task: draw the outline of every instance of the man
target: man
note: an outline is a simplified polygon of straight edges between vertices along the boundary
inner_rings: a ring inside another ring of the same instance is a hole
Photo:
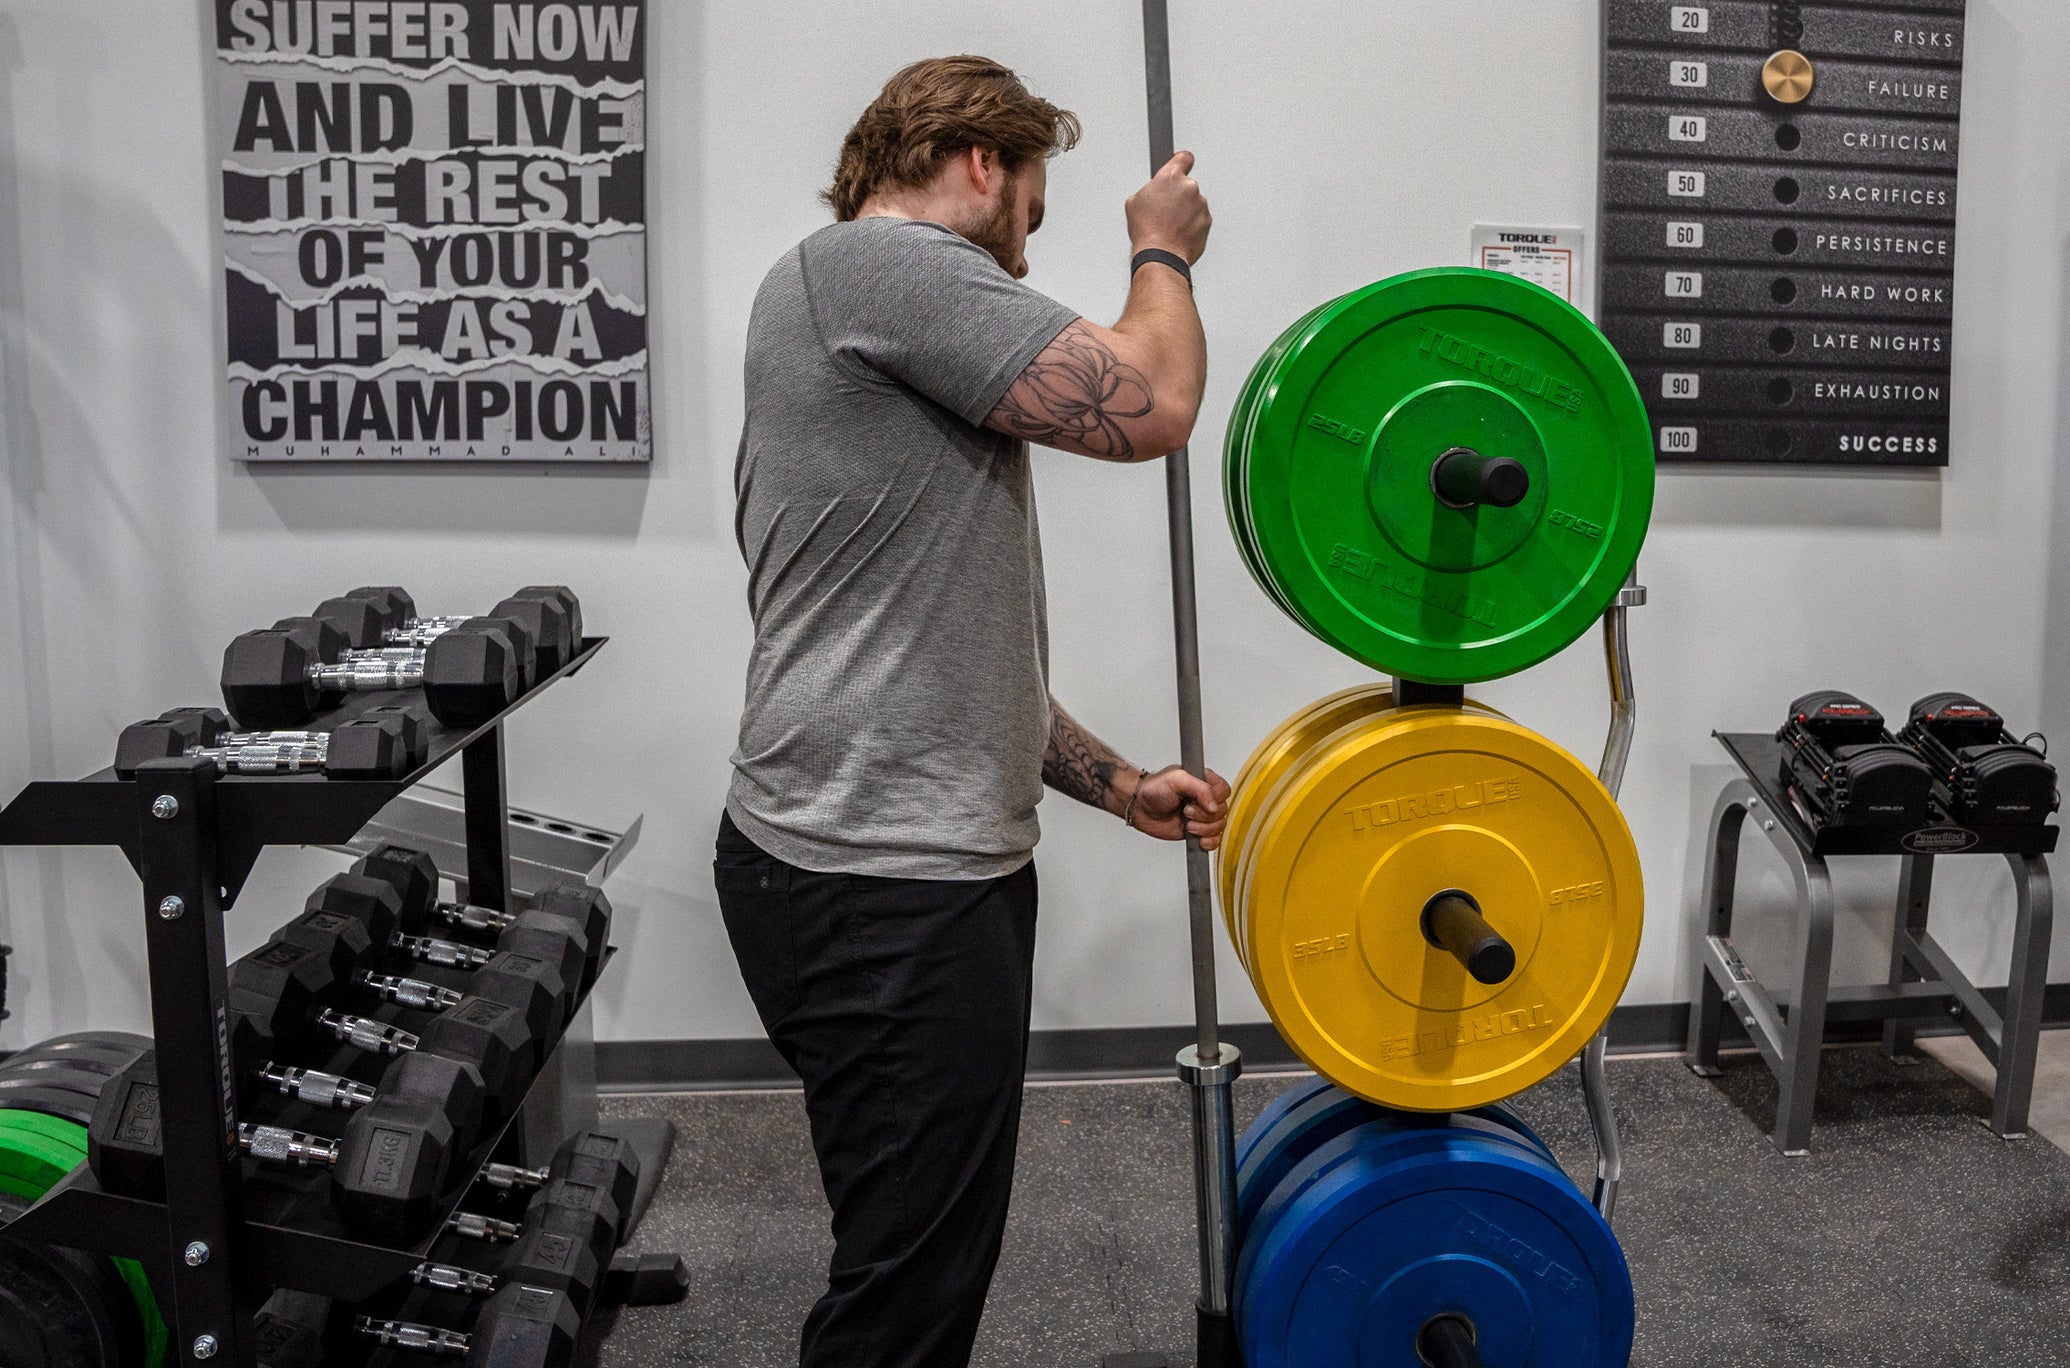
[[[1218,844],[1229,786],[1217,776],[1135,767],[1075,721],[1047,693],[1047,623],[1027,442],[1116,462],[1146,461],[1182,446],[1192,429],[1204,383],[1205,345],[1189,282],[1211,219],[1183,152],[1126,203],[1136,265],[1127,310],[1113,329],[1099,326],[1023,285],[1026,240],[1043,220],[1046,158],[1075,144],[1079,125],[995,62],[968,56],[919,62],[895,75],[847,136],[828,201],[838,219],[779,260],[758,293],[749,329],[736,517],[756,631],[738,750],[714,867],[721,908],[745,982],[772,1040],[800,1076],[836,1242],[827,1288],[800,1339],[804,1368],[948,1368],[968,1362],[1008,1207],[1026,1053],[1035,913],[1036,806],[1045,783],[1156,838]]]

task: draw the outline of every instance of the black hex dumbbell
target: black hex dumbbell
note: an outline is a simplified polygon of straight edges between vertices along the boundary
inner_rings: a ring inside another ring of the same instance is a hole
[[[399,586],[367,586],[320,605],[315,615],[337,621],[355,647],[420,647],[469,620],[469,615],[421,617],[412,596]],[[557,672],[581,650],[583,628],[579,598],[565,586],[527,586],[494,606],[486,616],[519,620],[531,634],[537,663],[533,683]]]
[[[349,692],[420,689],[433,716],[446,726],[465,727],[486,722],[521,697],[532,676],[535,648],[524,626],[514,619],[486,617],[466,620],[421,648],[349,649],[347,633],[328,619],[284,619],[272,628],[240,635],[225,650],[221,680],[224,703],[241,724],[254,728],[289,728],[311,719]]]
[[[357,1333],[397,1350],[446,1357],[464,1354],[463,1363],[488,1368],[561,1368],[572,1363],[581,1328],[581,1316],[566,1292],[514,1282],[499,1288],[484,1304],[466,1333],[418,1323],[360,1316],[355,1323]],[[382,1352],[370,1359],[368,1365],[411,1362]]]
[[[113,768],[120,777],[133,778],[142,762],[181,757],[210,759],[225,774],[321,773],[332,779],[401,779],[423,764],[428,754],[428,727],[421,711],[401,705],[383,705],[328,731],[235,732],[221,709],[174,709],[153,720],[132,724],[120,735]]]
[[[468,975],[466,992],[408,977],[361,972],[354,981],[385,1001],[414,1010],[440,1012],[451,1010],[469,995],[506,1004],[518,1012],[536,1068],[557,1043],[563,1022],[562,1005],[569,993],[553,960],[504,950]]]
[[[566,919],[580,929],[577,937],[583,948],[581,991],[593,986],[606,952],[613,909],[602,891],[581,883],[556,883],[541,890],[531,901],[524,915],[439,900],[440,875],[430,854],[387,841],[356,862],[352,871],[365,877],[381,879],[393,886],[411,923],[438,922],[455,932],[500,937],[527,914],[537,914],[531,924],[540,925],[539,916]]]
[[[329,1169],[333,1205],[349,1229],[394,1244],[419,1238],[435,1219],[455,1144],[452,1121],[421,1098],[379,1096],[352,1116],[341,1139],[329,1139],[269,1126],[239,1124],[237,1141],[254,1158],[283,1165]],[[156,1201],[164,1200],[165,1176],[157,1069],[153,1051],[111,1080],[101,1093],[89,1131],[89,1162],[98,1181],[109,1192]]]
[[[474,1064],[417,1051],[395,1058],[374,1086],[336,1075],[268,1060],[250,1074],[254,1087],[269,1088],[295,1101],[324,1109],[352,1112],[373,1105],[378,1099],[409,1097],[429,1105],[452,1121],[455,1152],[465,1153],[480,1136],[485,1100],[485,1083]]]
[[[484,1081],[484,1128],[494,1128],[507,1118],[535,1076],[538,1054],[519,1010],[501,1002],[469,995],[427,1023],[421,1033],[328,1008],[316,1016],[315,1028],[341,1044],[389,1058],[420,1050],[469,1063],[479,1071]]]

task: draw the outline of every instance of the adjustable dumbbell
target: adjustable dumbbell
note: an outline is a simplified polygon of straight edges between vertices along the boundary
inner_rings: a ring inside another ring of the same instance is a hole
[[[212,759],[221,773],[234,774],[322,773],[333,779],[400,779],[424,763],[429,748],[425,717],[417,709],[386,704],[328,731],[235,732],[220,709],[177,709],[125,728],[119,739],[113,768],[120,777],[132,778],[141,764],[150,760],[187,757]]]
[[[607,947],[613,908],[601,890],[579,883],[558,883],[547,886],[531,899],[525,915],[439,900],[440,875],[430,854],[388,841],[377,847],[353,865],[353,873],[387,882],[396,892],[406,921],[417,924],[435,921],[455,931],[501,936],[524,916],[535,914],[569,920],[579,926],[583,955],[582,990],[593,985]]]
[[[319,715],[340,693],[420,689],[433,716],[447,726],[464,727],[484,723],[519,699],[532,677],[534,646],[523,624],[511,618],[471,618],[417,650],[351,650],[345,632],[327,619],[284,619],[272,628],[240,635],[226,648],[220,680],[225,704],[238,721],[250,727],[291,727]]]
[[[418,1238],[435,1218],[454,1147],[453,1121],[426,1101],[411,1096],[378,1096],[351,1116],[342,1139],[330,1139],[270,1126],[239,1124],[237,1143],[254,1158],[283,1165],[329,1169],[333,1204],[348,1228],[397,1244]],[[150,1052],[109,1082],[97,1103],[89,1135],[89,1161],[96,1177],[109,1192],[157,1201],[165,1199],[165,1173],[155,1052]]]
[[[409,592],[397,586],[362,586],[319,606],[315,616],[330,618],[344,628],[354,647],[420,647],[469,620],[469,615],[421,617]],[[532,638],[538,662],[535,680],[556,673],[580,651],[583,639],[580,600],[566,586],[527,586],[494,606],[487,616],[514,619],[524,624]]]

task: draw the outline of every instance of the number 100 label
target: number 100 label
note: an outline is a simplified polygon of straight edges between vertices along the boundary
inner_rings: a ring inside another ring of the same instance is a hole
[[[1698,448],[1698,433],[1695,427],[1662,427],[1659,432],[1659,448],[1662,453],[1693,454]]]

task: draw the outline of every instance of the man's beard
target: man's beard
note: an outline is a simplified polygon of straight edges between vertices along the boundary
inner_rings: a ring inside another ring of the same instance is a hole
[[[1014,272],[1019,254],[1012,239],[1014,201],[1017,189],[1016,178],[1009,177],[996,204],[971,221],[950,225],[957,233],[989,252],[1010,275]]]

